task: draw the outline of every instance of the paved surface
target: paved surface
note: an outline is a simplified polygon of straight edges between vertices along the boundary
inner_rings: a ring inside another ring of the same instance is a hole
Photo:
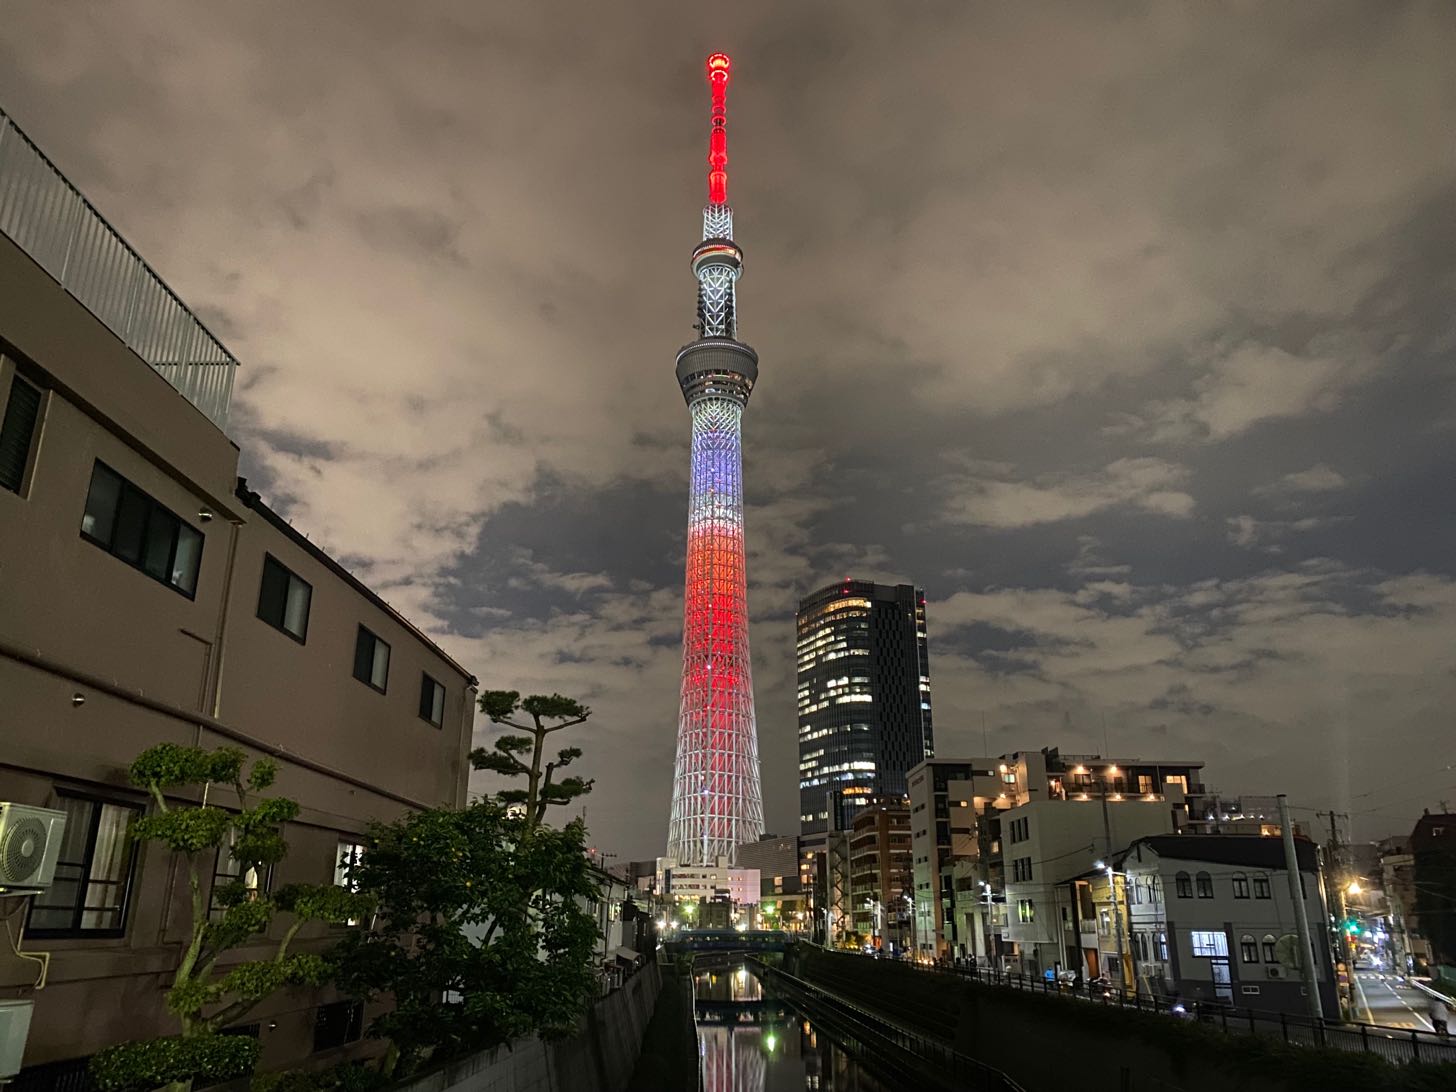
[[[1396,976],[1374,971],[1357,971],[1355,977],[1358,1018],[1368,1023],[1427,1031],[1435,1030],[1427,1016],[1428,996],[1408,986]]]

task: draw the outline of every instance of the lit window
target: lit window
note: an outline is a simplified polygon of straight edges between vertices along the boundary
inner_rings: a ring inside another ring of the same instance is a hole
[[[53,884],[33,899],[26,929],[33,936],[53,938],[73,936],[122,936],[125,929],[135,848],[127,833],[131,822],[142,813],[139,807],[74,796],[62,796],[56,806],[67,814]]]
[[[1224,933],[1212,931],[1190,931],[1191,955],[1199,957],[1228,957],[1227,937]]]
[[[1258,948],[1254,937],[1249,934],[1242,934],[1240,942],[1241,960],[1245,963],[1255,963],[1259,962]]]

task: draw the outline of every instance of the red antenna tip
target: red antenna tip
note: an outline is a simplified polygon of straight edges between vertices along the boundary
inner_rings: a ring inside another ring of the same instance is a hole
[[[731,60],[725,53],[713,53],[706,59],[706,66],[712,101],[712,126],[708,159],[709,171],[708,177],[709,203],[713,205],[727,204],[726,91],[731,73]]]

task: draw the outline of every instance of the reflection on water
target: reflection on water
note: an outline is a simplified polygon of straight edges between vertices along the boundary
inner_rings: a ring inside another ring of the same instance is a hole
[[[787,1092],[804,1089],[826,1092],[889,1092],[887,1087],[863,1071],[855,1060],[824,1035],[819,1034],[808,1019],[781,999],[775,998],[744,965],[699,971],[694,977],[704,1085],[707,1092]]]

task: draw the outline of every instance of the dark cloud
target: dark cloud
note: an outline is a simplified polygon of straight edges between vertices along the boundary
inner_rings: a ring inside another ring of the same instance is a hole
[[[694,320],[687,257],[698,225],[706,125],[701,56],[732,51],[731,188],[748,265],[741,291],[743,330],[764,360],[745,432],[754,661],[769,822],[790,830],[795,812],[792,612],[796,596],[847,573],[927,587],[940,753],[1046,745],[1201,757],[1223,792],[1286,790],[1309,806],[1360,805],[1370,835],[1406,824],[1440,777],[1391,808],[1359,794],[1404,772],[1407,754],[1440,750],[1456,691],[1456,382],[1456,189],[1447,128],[1456,108],[1456,9],[1442,3],[1190,6],[750,4],[704,9],[652,0],[609,17],[585,5],[355,3],[344,20],[302,5],[10,4],[0,45],[0,101],[245,360],[234,415],[246,473],[314,537],[346,558],[492,685],[579,693],[598,709],[583,765],[599,778],[588,811],[600,845],[644,857],[663,845],[677,699],[687,419],[670,367]]]

